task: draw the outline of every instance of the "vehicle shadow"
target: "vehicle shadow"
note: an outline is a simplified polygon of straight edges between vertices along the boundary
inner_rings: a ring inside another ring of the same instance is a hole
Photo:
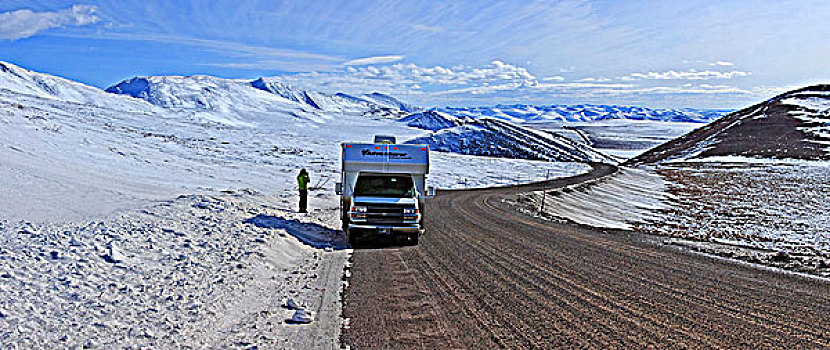
[[[374,235],[366,234],[368,235],[357,236],[351,243],[351,247],[356,250],[370,250],[393,249],[403,248],[412,246],[406,238]]]
[[[287,219],[282,217],[260,214],[242,221],[244,223],[254,225],[261,228],[276,229],[284,230],[288,234],[295,237],[303,243],[319,249],[331,248],[335,250],[347,249],[351,247],[344,232],[340,230],[336,230],[314,223],[302,222],[296,219]]]

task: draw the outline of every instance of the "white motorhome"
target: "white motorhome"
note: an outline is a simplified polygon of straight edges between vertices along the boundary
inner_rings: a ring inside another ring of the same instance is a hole
[[[352,241],[360,233],[375,233],[385,235],[406,236],[411,244],[417,244],[420,234],[424,232],[423,217],[424,199],[433,195],[435,190],[427,187],[427,178],[429,171],[429,147],[425,145],[396,144],[393,136],[375,136],[374,143],[342,143],[341,182],[336,184],[336,191],[341,197],[341,218],[344,230]]]

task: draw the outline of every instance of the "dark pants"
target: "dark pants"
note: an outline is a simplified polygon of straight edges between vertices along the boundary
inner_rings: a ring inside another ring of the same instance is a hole
[[[300,197],[299,206],[299,211],[302,212],[306,212],[307,210],[307,199],[308,191],[306,190],[299,190]]]

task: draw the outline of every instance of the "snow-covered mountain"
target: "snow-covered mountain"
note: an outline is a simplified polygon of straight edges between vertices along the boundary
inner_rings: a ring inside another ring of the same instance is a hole
[[[769,100],[730,114],[692,132],[655,148],[631,160],[632,163],[647,163],[668,160],[688,160],[713,157],[731,157],[815,159],[830,159],[830,85],[816,85],[784,93]]]
[[[321,121],[325,120],[316,109],[297,97],[307,94],[303,91],[297,91],[290,96],[287,89],[278,93],[255,88],[250,81],[226,79],[201,75],[199,76],[145,76],[131,78],[108,88],[106,92],[131,96],[169,110],[196,114],[204,119],[234,126],[247,126],[262,125],[272,118],[284,119],[288,116],[298,119]]]
[[[395,117],[416,111],[420,109],[384,94],[376,93],[353,96],[344,93],[332,94],[327,94],[315,91],[300,89],[287,84],[275,77],[263,77],[249,83],[253,87],[311,107],[323,111],[335,113],[353,113],[357,110],[361,113],[378,116],[386,116]]]
[[[421,112],[414,113],[398,119],[398,121],[404,123],[408,126],[428,130],[434,131],[454,127],[473,120],[469,118],[461,118],[433,110],[429,110]]]
[[[398,116],[417,109],[389,96],[377,93],[355,96],[342,93],[331,95],[294,88],[273,78],[263,78],[250,82],[242,80],[231,80],[205,76],[163,76],[159,77],[137,77],[118,84],[106,90],[113,93],[124,94],[143,99],[153,104],[173,110],[202,111],[207,113],[207,119],[239,126],[261,125],[274,116],[287,114],[320,122],[332,122],[332,114],[369,115],[387,117]],[[476,121],[472,118],[454,116],[438,111],[415,112],[396,120],[406,126],[433,131],[462,126],[464,130],[456,129],[427,137],[437,150],[473,155],[557,161],[575,161],[579,162],[606,161],[611,160],[588,146],[572,142],[558,135],[537,132],[502,121],[491,119]],[[485,147],[457,147],[452,145],[461,141],[468,145],[495,144]],[[526,135],[535,135],[527,140],[520,140]],[[540,139],[538,135],[548,135]]]
[[[406,142],[416,144],[428,144],[433,150],[466,154],[511,158],[567,162],[593,162],[616,163],[615,159],[596,150],[586,144],[573,141],[557,134],[532,129],[494,118],[481,118],[467,122],[462,125],[444,129],[429,135],[414,139]]]
[[[443,107],[435,110],[459,117],[469,117],[473,118],[490,117],[510,121],[515,123],[553,121],[580,122],[613,119],[619,119],[706,123],[718,118],[732,111],[730,110],[669,109],[655,109],[643,107],[631,106],[601,105],[535,105],[514,104],[477,107]]]
[[[324,96],[318,93],[295,88],[279,80],[279,79],[265,77],[263,78],[259,78],[249,83],[253,87],[302,104],[307,104],[312,107],[318,109],[323,109],[323,102]]]
[[[272,77],[257,79],[253,81],[220,78],[209,76],[139,76],[121,82],[107,89],[110,93],[128,95],[168,109],[201,113],[208,119],[235,125],[255,125],[262,122],[255,117],[277,114],[289,114],[298,117],[320,121],[329,120],[324,115],[342,114],[357,115],[368,115],[378,117],[398,117],[407,113],[393,106],[406,104],[389,97],[382,99],[378,102],[368,98],[358,98],[343,94],[328,94],[296,88]],[[396,105],[389,101],[397,101]]]
[[[397,109],[409,113],[413,113],[423,110],[420,108],[412,105],[401,101],[391,96],[375,92],[374,93],[361,95],[360,98],[367,100],[375,104],[388,108]]]

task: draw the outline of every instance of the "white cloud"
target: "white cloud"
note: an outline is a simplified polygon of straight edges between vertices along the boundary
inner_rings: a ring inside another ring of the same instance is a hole
[[[626,84],[622,83],[612,84],[599,83],[583,82],[575,82],[573,83],[546,83],[538,84],[536,87],[540,89],[553,88],[576,88],[580,89],[591,88],[617,88],[622,89],[631,88],[637,85],[632,84]]]
[[[397,64],[385,66],[347,67],[346,72],[353,77],[367,79],[374,79],[404,82],[415,82],[428,84],[445,85],[488,84],[501,84],[507,82],[519,83],[528,82],[534,82],[538,79],[525,68],[495,60],[488,65],[483,67],[455,66],[450,68],[441,66],[423,67],[413,64]]]
[[[401,63],[386,65],[348,66],[333,70],[282,76],[283,80],[293,85],[329,92],[367,93],[375,91],[390,94],[408,101],[426,106],[448,103],[463,103],[486,104],[506,102],[541,103],[551,103],[555,101],[570,101],[575,104],[587,101],[623,101],[642,100],[652,98],[663,99],[676,97],[720,100],[729,99],[747,99],[756,96],[765,96],[764,92],[727,85],[701,84],[691,84],[689,80],[728,76],[741,76],[740,73],[729,72],[695,71],[655,73],[637,73],[627,76],[624,81],[602,77],[588,77],[573,81],[559,75],[537,78],[524,67],[497,60],[482,66],[421,66],[411,63]],[[677,77],[675,83],[664,77]]]
[[[731,66],[735,65],[731,62],[727,61],[717,61],[713,63],[708,64],[711,66]]]
[[[687,71],[679,71],[671,70],[664,72],[633,73],[627,76],[624,76],[619,79],[628,81],[635,80],[702,80],[725,79],[732,79],[736,77],[745,77],[751,75],[751,72],[735,71],[726,72],[714,71],[698,71],[694,69],[691,69]]]
[[[439,26],[432,26],[421,24],[413,24],[409,27],[418,31],[435,33],[439,33],[444,31],[444,28]]]
[[[96,15],[97,7],[89,5],[73,5],[71,8],[59,11],[49,12],[35,12],[29,9],[25,9],[0,13],[0,39],[16,40],[33,36],[50,29],[68,26],[80,26],[92,24],[99,22],[100,18]]]
[[[712,86],[706,87],[702,86],[694,87],[655,86],[655,87],[642,88],[625,91],[620,91],[620,93],[629,94],[671,94],[700,95],[704,94],[713,95],[735,94],[742,95],[749,95],[754,93],[753,91],[735,87],[721,86]]]
[[[254,70],[273,69],[288,72],[306,72],[318,70],[330,70],[340,67],[340,62],[345,58],[336,56],[290,49],[283,49],[266,46],[250,45],[238,42],[220,40],[206,39],[164,34],[99,32],[84,34],[69,34],[63,33],[58,35],[67,37],[106,40],[142,41],[192,46],[208,52],[214,52],[230,59],[225,62],[193,63],[198,65],[237,69],[250,69]]]
[[[395,55],[389,55],[385,56],[381,56],[369,57],[351,60],[344,62],[343,65],[350,66],[355,66],[376,64],[380,64],[396,62],[402,60],[405,56]]]
[[[117,33],[97,33],[90,35],[81,37],[100,39],[121,40],[149,41],[194,46],[235,57],[254,57],[264,59],[272,58],[313,60],[328,61],[341,61],[341,57],[289,49],[281,49],[265,46],[248,45],[243,43],[228,41],[196,38],[173,35],[159,34],[139,34]]]
[[[588,77],[577,80],[579,82],[596,82],[601,83],[613,81],[613,79],[602,77]]]
[[[290,84],[332,93],[337,92],[359,93],[376,91],[391,94],[403,98],[417,96],[433,96],[482,95],[501,91],[508,93],[524,89],[532,89],[540,83],[526,68],[496,60],[486,65],[477,67],[460,65],[450,67],[438,66],[424,67],[410,63],[402,63],[378,66],[349,66],[327,71],[320,71],[281,76],[281,79]]]

